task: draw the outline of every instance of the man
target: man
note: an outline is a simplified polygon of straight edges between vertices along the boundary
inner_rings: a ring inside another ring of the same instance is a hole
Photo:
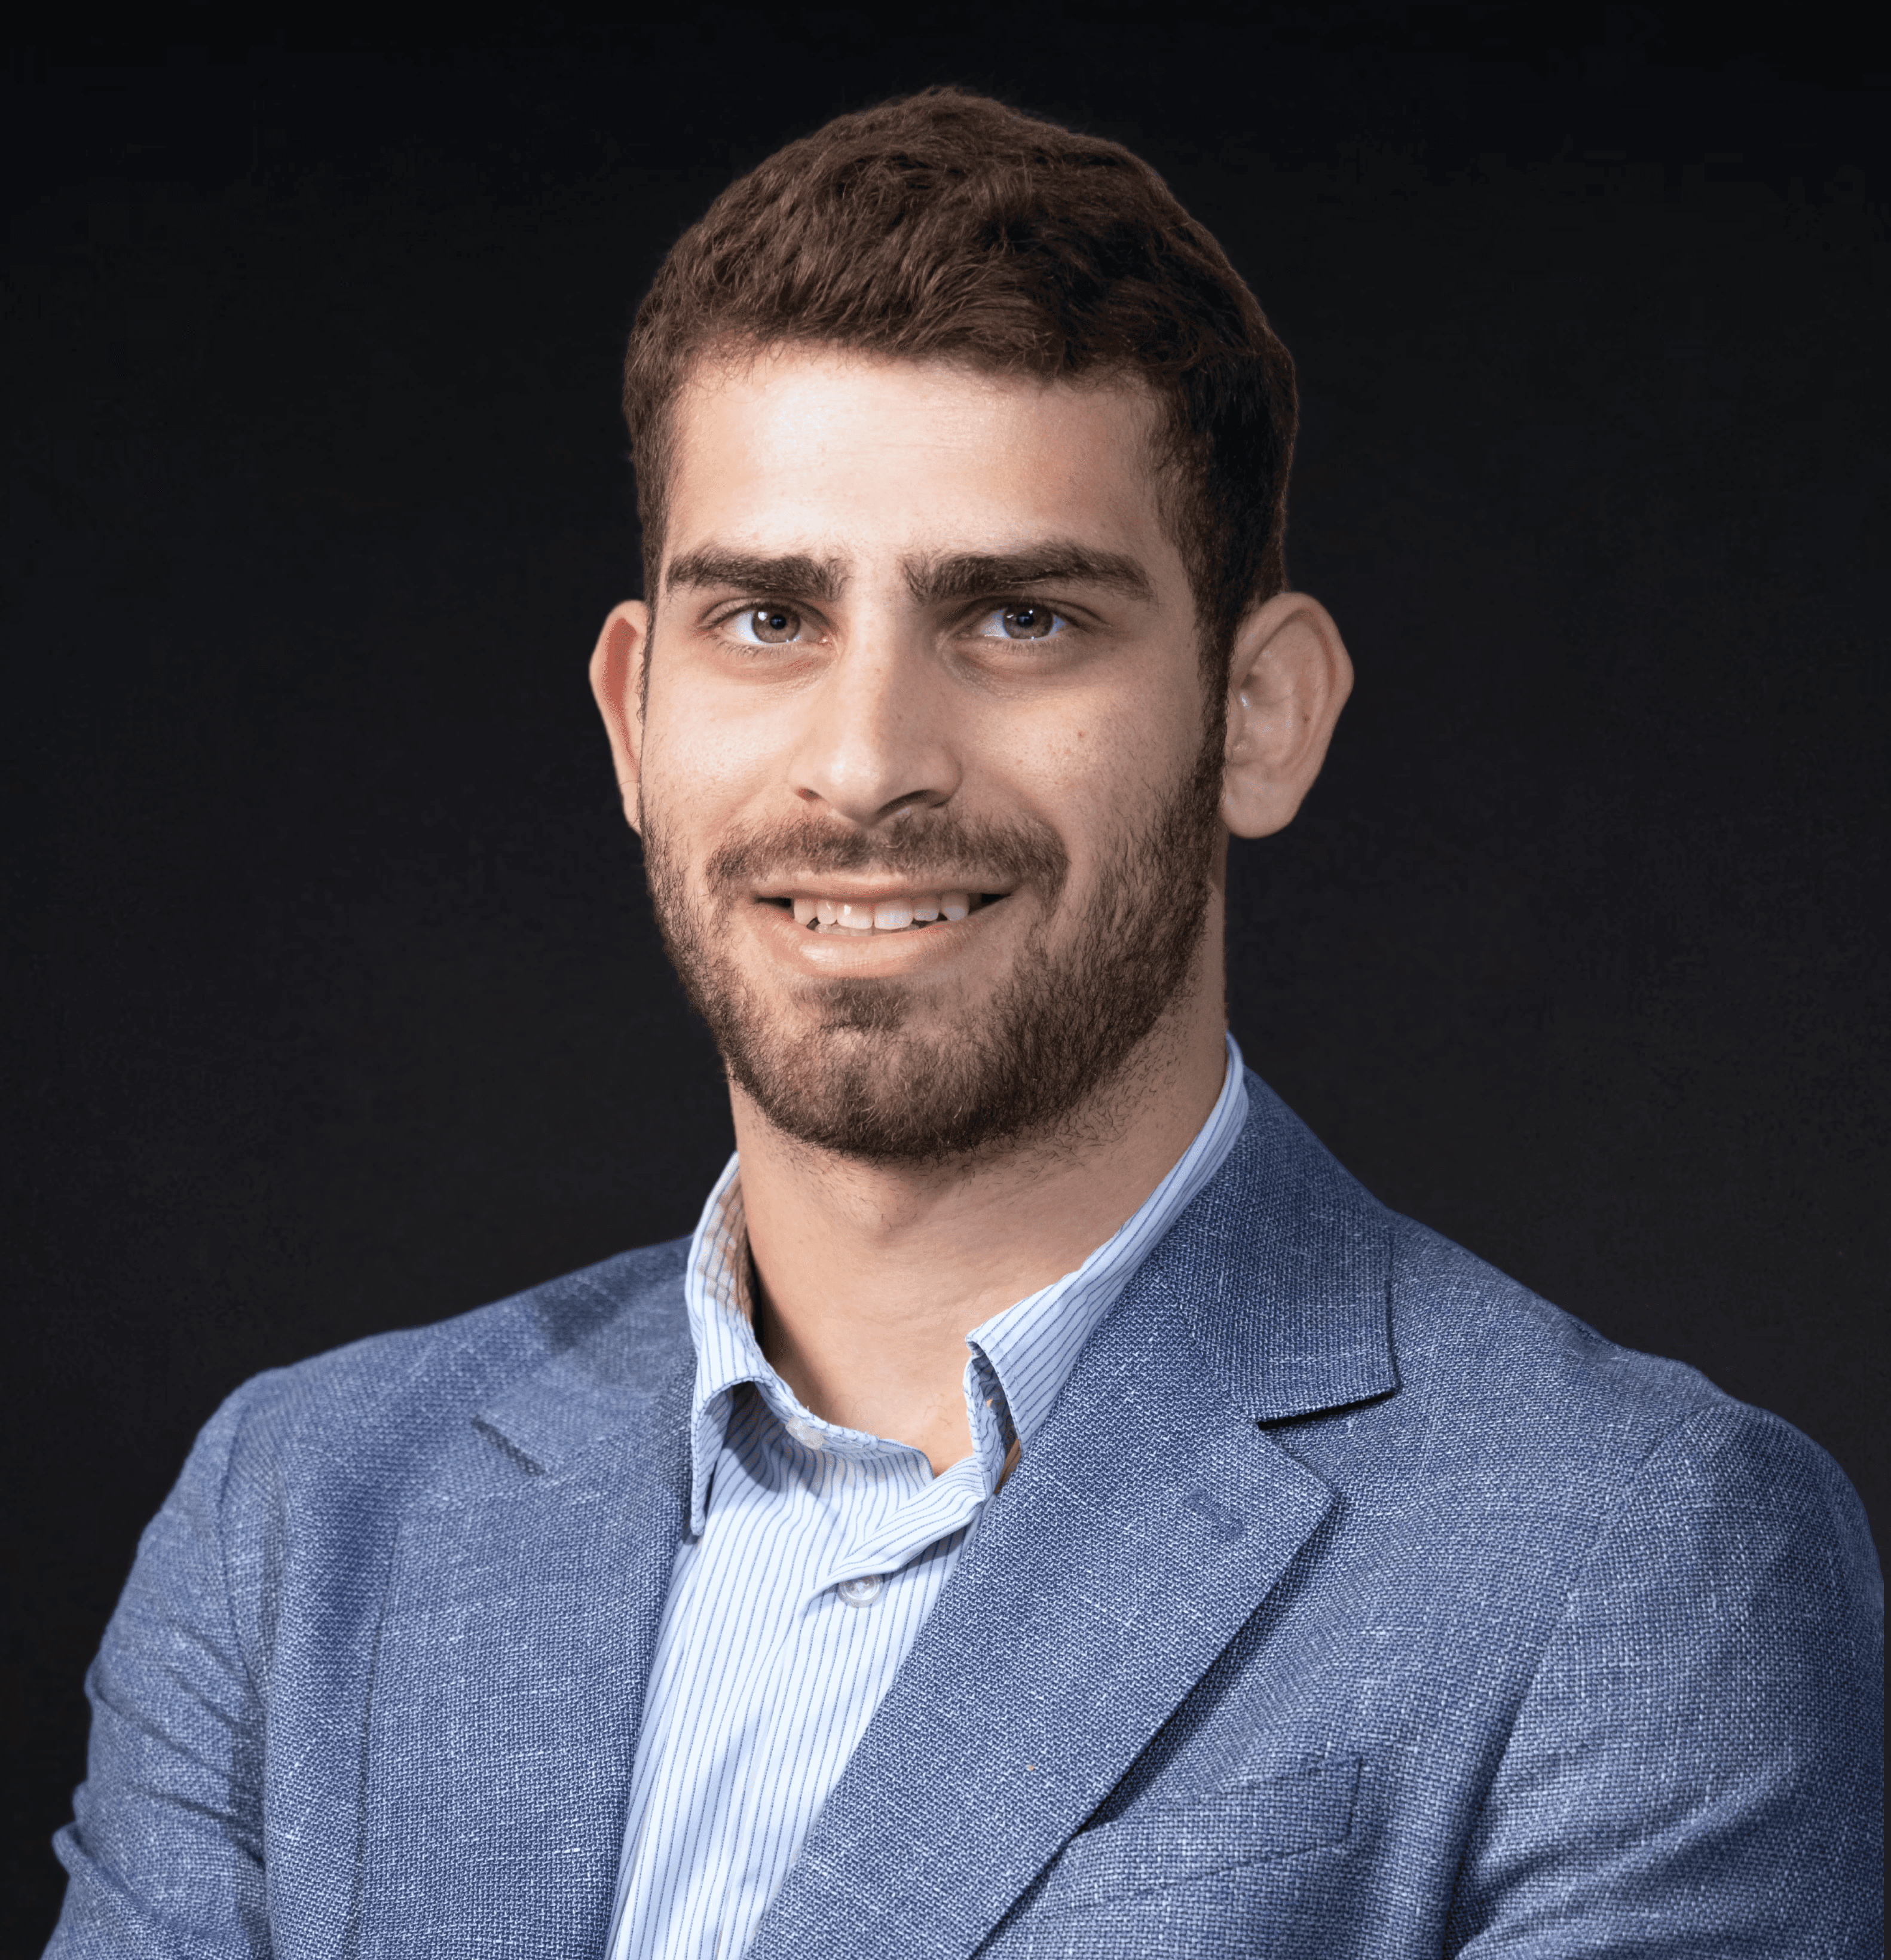
[[[1880,1589],[1868,1532],[1844,1478],[1803,1437],[1676,1366],[1625,1353],[1368,1197],[1240,1064],[1224,1024],[1222,896],[1227,841],[1286,824],[1317,772],[1351,679],[1332,620],[1285,584],[1281,539],[1294,410],[1288,358],[1221,253],[1128,153],[948,91],[842,119],[733,185],[666,261],[632,336],[625,390],[642,500],[647,595],[606,622],[592,676],[665,940],[727,1063],[738,1149],[689,1242],[629,1254],[451,1323],[372,1341],[248,1383],[212,1422],[151,1531],[93,1674],[93,1764],[59,1847],[72,1873],[59,1954],[899,1955],[1848,1954],[1875,1950]]]

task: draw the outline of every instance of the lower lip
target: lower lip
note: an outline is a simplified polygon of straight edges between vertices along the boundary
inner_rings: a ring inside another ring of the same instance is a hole
[[[889,932],[818,931],[796,921],[790,909],[760,901],[750,908],[769,948],[803,969],[826,976],[905,973],[954,957],[975,937],[981,936],[1004,912],[1007,899],[1001,898],[978,907],[961,920]]]

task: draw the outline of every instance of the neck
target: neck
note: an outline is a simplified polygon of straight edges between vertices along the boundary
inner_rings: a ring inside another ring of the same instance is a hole
[[[828,1421],[922,1448],[938,1473],[973,1448],[962,1391],[967,1333],[995,1314],[1071,1271],[1131,1217],[1183,1153],[1207,1118],[1224,1083],[1225,1058],[1218,932],[1205,935],[1198,985],[1189,987],[1116,1075],[1054,1136],[1017,1141],[966,1161],[934,1165],[863,1163],[807,1146],[776,1130],[739,1090],[731,1090],[745,1214],[758,1282],[756,1328],[766,1357],[805,1405]]]

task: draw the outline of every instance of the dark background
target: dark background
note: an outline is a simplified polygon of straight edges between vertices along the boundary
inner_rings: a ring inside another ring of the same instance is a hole
[[[1891,58],[1798,8],[1702,33],[1670,10],[1502,5],[1206,10],[1097,6],[945,16],[699,10],[650,31],[530,14],[505,37],[274,14],[247,38],[209,11],[174,7],[144,46],[63,27],[7,52],[4,604],[5,784],[24,842],[8,857],[6,1427],[17,1794],[5,1836],[11,1950],[37,1951],[59,1895],[47,1844],[83,1768],[82,1674],[147,1519],[217,1401],[248,1374],[374,1332],[454,1313],[623,1246],[686,1232],[730,1140],[713,1055],[664,967],[584,678],[597,625],[638,576],[615,369],[632,310],[658,255],[736,169],[845,107],[951,78],[1131,142],[1224,240],[1298,358],[1304,400],[1289,560],[1342,622],[1359,673],[1325,778],[1289,832],[1235,854],[1230,999],[1246,1055],[1367,1185],[1626,1344],[1683,1357],[1830,1449],[1883,1520],[1884,729],[1891,474],[1885,157]]]

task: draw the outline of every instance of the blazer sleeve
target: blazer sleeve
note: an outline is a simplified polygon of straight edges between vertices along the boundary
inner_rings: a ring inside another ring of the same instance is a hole
[[[233,1447],[261,1376],[233,1395],[199,1436],[176,1487],[141,1539],[135,1565],[85,1684],[93,1711],[87,1778],[75,1795],[75,1821],[57,1834],[54,1847],[70,1875],[64,1908],[46,1953],[62,1960],[98,1956],[192,1956],[194,1960],[267,1955],[270,1949],[263,1858],[263,1707],[233,1612],[223,1513]]]
[[[1463,1960],[1761,1956],[1878,1960],[1882,1953],[1882,1586],[1862,1507],[1826,1454],[1776,1417],[1727,1402],[1672,1429],[1644,1462],[1624,1503],[1594,1548],[1519,1711],[1460,1871],[1445,1949]]]

